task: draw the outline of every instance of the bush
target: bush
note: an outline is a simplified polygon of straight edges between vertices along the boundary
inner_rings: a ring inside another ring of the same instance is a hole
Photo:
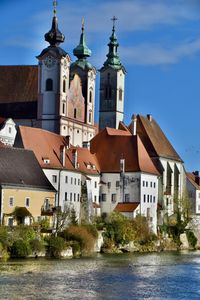
[[[132,224],[134,232],[134,240],[140,244],[141,245],[145,245],[152,241],[156,240],[157,238],[155,234],[150,230],[148,222],[145,216],[137,215],[135,219],[132,220]]]
[[[67,240],[76,241],[79,243],[82,254],[88,254],[92,252],[93,252],[94,248],[95,239],[93,235],[90,233],[88,231],[84,226],[73,226],[73,225],[63,231],[62,236]]]
[[[41,252],[45,250],[45,248],[43,240],[40,240],[36,238],[37,239],[34,239],[30,241],[30,245],[32,252],[37,253],[37,252]]]
[[[191,231],[187,231],[186,233],[189,244],[192,248],[195,248],[197,243],[197,239],[193,232]]]
[[[11,257],[20,258],[24,258],[31,254],[31,249],[30,245],[28,241],[25,241],[20,239],[20,240],[15,241],[11,247]]]
[[[12,245],[12,240],[9,234],[8,229],[8,228],[4,226],[0,226],[0,242],[2,245],[3,249],[7,249],[8,247]]]
[[[58,236],[57,237],[53,236],[51,236],[48,240],[48,244],[49,252],[50,256],[57,258],[59,258],[61,256],[61,252],[65,249],[65,242],[63,238]]]
[[[98,232],[96,226],[93,224],[82,224],[81,226],[87,230],[89,234],[90,233],[96,240],[98,237]]]

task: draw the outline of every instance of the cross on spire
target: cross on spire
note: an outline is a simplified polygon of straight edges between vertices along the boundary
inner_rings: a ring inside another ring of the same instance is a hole
[[[83,16],[82,19],[82,33],[84,31],[85,21]]]
[[[53,2],[54,10],[54,15],[56,15],[58,2],[56,1],[58,0],[54,0]]]
[[[116,16],[112,16],[114,17],[110,20],[113,21],[113,30],[115,28],[115,24],[118,19]]]

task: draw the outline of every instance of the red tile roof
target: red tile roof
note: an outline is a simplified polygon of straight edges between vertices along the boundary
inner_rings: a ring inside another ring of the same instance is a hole
[[[151,157],[163,157],[183,162],[182,161],[180,157],[175,150],[161,129],[154,119],[151,117],[145,117],[141,115],[137,115],[137,133],[140,137],[148,152]]]
[[[115,206],[115,211],[122,212],[132,212],[137,208],[140,203],[133,203],[130,202],[126,203],[118,203],[116,207]]]
[[[42,168],[62,168],[62,165],[60,151],[61,147],[66,146],[68,143],[66,138],[57,134],[47,131],[42,129],[22,126],[19,126],[19,128],[16,139],[15,146],[25,148],[33,151],[38,161]],[[71,147],[68,149],[66,149],[65,164],[64,168],[66,168],[69,170],[76,170],[73,164],[73,153],[76,148],[77,152],[77,161],[79,165],[78,170],[84,173],[89,174],[98,174],[98,164],[95,155],[92,155],[88,149],[84,148],[75,147]],[[43,161],[46,159],[50,160],[48,164]]]
[[[126,172],[143,172],[152,174],[156,175],[160,175],[150,158],[139,136],[133,136],[129,131],[120,130],[109,128],[105,128],[91,140],[91,152],[95,154],[98,160],[101,172],[120,172],[120,159],[123,158],[125,159],[125,168]]]
[[[38,66],[0,66],[0,103],[28,102],[37,101],[38,95]]]

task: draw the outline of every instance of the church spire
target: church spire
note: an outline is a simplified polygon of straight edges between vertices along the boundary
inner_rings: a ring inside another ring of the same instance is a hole
[[[112,34],[110,38],[110,41],[108,45],[109,47],[109,53],[107,55],[107,59],[104,64],[104,66],[109,66],[115,69],[119,69],[122,68],[122,63],[121,65],[120,59],[118,55],[117,51],[119,44],[117,40],[117,37],[115,31],[115,23],[117,19],[115,16],[111,19],[113,21],[113,25]]]
[[[85,69],[91,69],[93,68],[91,64],[87,61],[87,58],[90,57],[92,52],[91,51],[86,44],[85,37],[85,30],[84,17],[82,20],[82,24],[80,40],[79,44],[75,49],[74,47],[73,53],[77,58],[76,62],[71,65],[75,66],[73,65],[78,65],[80,68]]]
[[[81,33],[79,45],[73,50],[73,54],[79,59],[77,60],[82,59],[86,59],[91,56],[91,50],[87,47],[85,39],[85,34],[84,21],[84,17],[82,20],[82,29],[81,27],[82,32]]]
[[[45,34],[45,39],[48,43],[49,41],[50,46],[58,46],[59,44],[64,42],[65,38],[64,34],[62,34],[58,28],[58,21],[56,13],[57,13],[57,2],[58,1],[54,0],[53,4],[54,6],[54,14],[52,22],[52,26],[49,32]]]

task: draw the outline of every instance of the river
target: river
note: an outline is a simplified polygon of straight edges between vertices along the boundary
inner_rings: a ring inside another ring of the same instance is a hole
[[[54,300],[63,299],[95,299],[104,300],[111,299],[115,300],[142,299],[162,300],[175,299],[200,299],[200,251],[194,252],[172,252],[144,254],[99,255],[92,258],[86,258],[66,260],[52,260],[44,259],[22,260],[12,260],[5,263],[0,263],[0,300],[15,300],[34,299],[41,300],[50,299]]]

